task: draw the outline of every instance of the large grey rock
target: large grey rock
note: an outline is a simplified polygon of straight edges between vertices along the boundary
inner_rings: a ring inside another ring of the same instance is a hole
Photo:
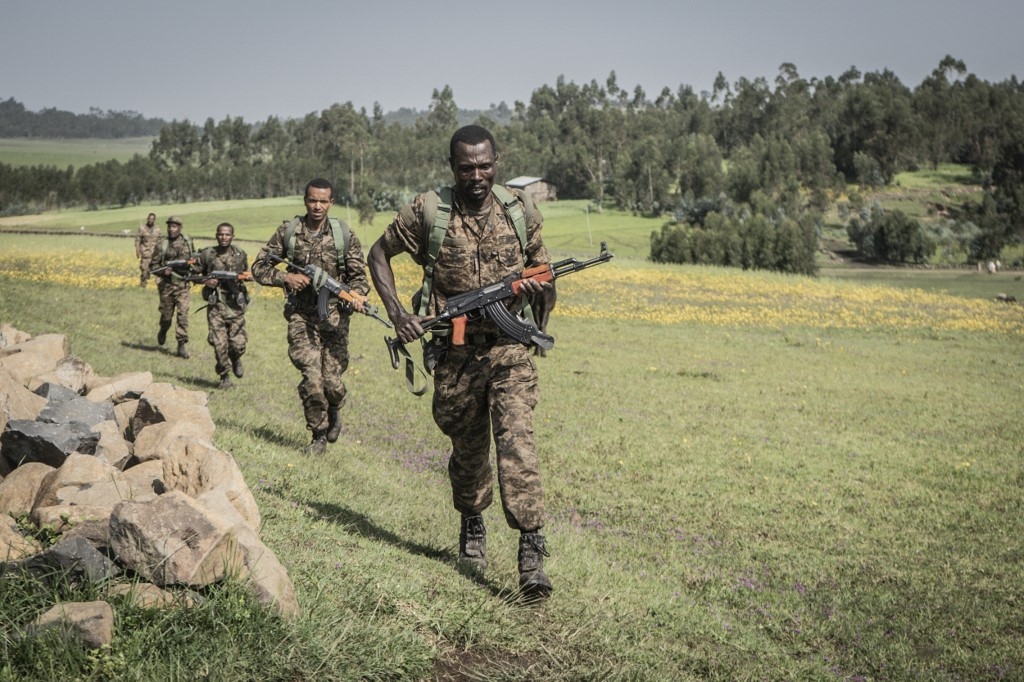
[[[46,399],[48,405],[57,404],[75,399],[81,397],[78,393],[69,388],[53,382],[41,382],[38,386],[31,388],[32,392]]]
[[[88,649],[99,649],[112,643],[113,639],[114,615],[111,606],[102,600],[92,602],[66,602],[57,604],[34,620],[28,630],[30,634],[37,635],[41,632],[51,628],[59,628],[69,640],[81,642]]]
[[[93,402],[83,397],[75,395],[72,399],[56,401],[52,399],[43,409],[37,417],[37,421],[56,424],[80,423],[92,427],[104,421],[113,421],[115,416],[112,403],[107,402],[99,403]]]
[[[24,570],[45,581],[68,581],[74,584],[100,584],[118,575],[120,571],[112,561],[95,549],[87,539],[80,537],[65,538],[40,553],[20,561],[7,563],[8,570]]]
[[[10,420],[0,436],[0,451],[5,459],[13,466],[17,467],[26,462],[42,462],[55,467],[61,466],[68,455],[74,452],[89,454],[94,453],[99,440],[99,434],[92,431],[88,425],[76,423],[64,424],[50,424],[41,422],[22,420]]]
[[[116,506],[110,518],[111,547],[123,566],[161,587],[173,584],[203,586],[218,582],[228,575],[239,575],[243,567],[242,559],[229,533],[230,526],[185,493],[170,492],[149,502],[127,501]]]
[[[57,469],[41,462],[29,462],[13,470],[0,484],[0,514],[7,514],[14,518],[31,511],[34,505],[37,494],[46,476]]]

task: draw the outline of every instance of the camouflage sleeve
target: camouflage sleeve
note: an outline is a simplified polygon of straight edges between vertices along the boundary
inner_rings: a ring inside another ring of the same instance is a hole
[[[242,249],[238,249],[239,254],[238,257],[238,261],[240,268],[237,272],[244,272],[249,270],[248,257],[246,252]]]
[[[163,265],[163,260],[164,250],[161,243],[158,243],[150,259],[150,270],[153,270]]]
[[[276,264],[268,260],[268,256],[273,255],[281,258],[285,257],[284,233],[288,223],[282,223],[268,241],[261,249],[252,265],[251,272],[255,281],[264,286],[285,287],[285,272],[275,266]]]
[[[360,241],[354,231],[350,230],[350,236],[348,248],[345,258],[345,273],[340,273],[344,282],[364,296],[368,294],[370,288],[366,273],[366,264]]]
[[[384,247],[385,255],[390,258],[400,253],[409,253],[415,262],[422,266],[426,261],[426,245],[424,240],[423,217],[423,207],[424,195],[420,194],[415,197],[412,203],[402,206],[391,223],[385,230],[381,238],[381,242]]]

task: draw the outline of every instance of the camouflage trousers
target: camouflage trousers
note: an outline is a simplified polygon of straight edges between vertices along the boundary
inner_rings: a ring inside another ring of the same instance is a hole
[[[326,431],[328,427],[327,410],[341,407],[345,401],[346,389],[341,377],[349,365],[348,348],[350,317],[342,315],[336,305],[331,305],[327,321],[319,321],[316,312],[309,313],[293,312],[288,318],[288,354],[292,363],[302,374],[302,379],[297,388],[303,407],[307,429],[315,432]]]
[[[175,337],[178,342],[188,342],[189,338],[188,332],[189,328],[189,309],[191,294],[191,287],[190,283],[178,281],[171,281],[160,279],[158,283],[160,325],[170,327],[176,311]]]
[[[150,277],[150,263],[153,249],[149,249],[148,251],[144,250],[141,253],[139,262],[140,278],[140,285],[145,285]]]
[[[478,514],[493,501],[493,477],[489,454],[492,434],[495,445],[499,489],[505,517],[510,527],[523,531],[533,531],[545,525],[543,495],[533,427],[533,412],[539,398],[538,372],[528,348],[522,344],[501,340],[494,346],[450,346],[443,361],[434,369],[433,417],[436,423],[452,443],[449,473],[455,509],[464,514]]]
[[[213,348],[216,362],[215,370],[219,376],[224,377],[232,370],[232,360],[240,357],[245,353],[247,342],[246,324],[244,311],[221,302],[207,307],[208,337],[208,342]]]

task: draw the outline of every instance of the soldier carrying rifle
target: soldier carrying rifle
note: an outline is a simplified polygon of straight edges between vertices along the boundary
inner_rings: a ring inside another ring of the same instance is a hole
[[[223,222],[216,227],[217,245],[203,249],[198,257],[200,273],[186,279],[203,284],[202,296],[206,304],[208,327],[208,343],[213,347],[216,362],[215,370],[220,378],[219,389],[228,389],[231,385],[230,372],[238,378],[243,378],[242,356],[246,350],[247,339],[245,313],[249,298],[244,282],[251,279],[248,269],[248,260],[245,251],[233,245],[234,229],[231,223]]]
[[[182,220],[176,216],[171,216],[166,220],[167,234],[153,254],[150,261],[150,274],[157,277],[160,319],[157,340],[159,345],[164,345],[176,311],[175,337],[177,341],[177,355],[185,360],[190,356],[187,350],[189,323],[189,309],[191,284],[183,279],[190,274],[193,255],[193,243],[191,238],[182,233]]]
[[[460,513],[459,563],[476,572],[487,568],[486,533],[482,513],[493,501],[493,476],[489,455],[492,433],[495,444],[499,486],[506,523],[520,532],[518,562],[520,590],[526,599],[545,598],[552,592],[552,583],[543,568],[543,558],[548,554],[541,531],[545,518],[539,462],[534,441],[533,414],[539,396],[538,375],[529,346],[503,333],[490,315],[480,315],[466,321],[458,343],[433,328],[425,365],[433,369],[433,419],[451,440],[452,450],[448,468],[455,509]],[[493,134],[477,125],[460,128],[451,138],[449,162],[455,185],[441,194],[446,210],[438,211],[438,193],[420,194],[400,211],[368,253],[368,262],[376,289],[403,345],[422,337],[431,317],[441,314],[448,299],[499,281],[511,274],[551,262],[541,236],[543,218],[527,196],[495,184],[497,156]],[[424,284],[412,314],[398,300],[391,258],[406,252],[425,269]],[[552,284],[528,278],[520,286],[523,294],[538,294]],[[439,217],[436,233],[429,217],[432,213]]]

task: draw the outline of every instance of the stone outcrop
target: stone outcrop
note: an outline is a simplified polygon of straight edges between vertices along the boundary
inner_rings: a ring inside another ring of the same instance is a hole
[[[257,600],[288,618],[300,613],[295,591],[286,570],[259,537],[260,513],[234,457],[213,445],[214,428],[205,393],[154,382],[150,372],[130,372],[111,378],[98,376],[85,361],[68,355],[66,338],[55,333],[33,337],[10,326],[0,324],[0,571],[22,571],[43,580],[58,578],[103,585],[108,595],[153,608],[186,607],[194,602],[192,589],[230,578],[249,588]],[[81,604],[58,604],[29,627],[28,633],[46,627],[60,627],[91,648],[111,643],[113,612],[107,601]],[[44,548],[36,538],[55,535],[57,541]],[[128,581],[126,575],[141,576],[148,582]]]

